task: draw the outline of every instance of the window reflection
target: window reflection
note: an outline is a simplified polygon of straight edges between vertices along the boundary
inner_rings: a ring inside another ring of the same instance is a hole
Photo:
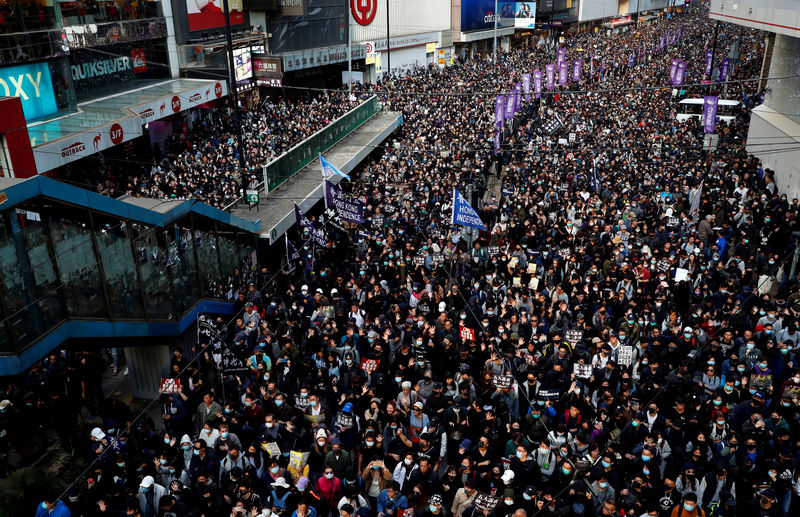
[[[49,220],[50,231],[62,284],[60,291],[65,303],[68,315],[75,317],[100,317],[107,316],[107,309],[100,275],[98,269],[90,223],[81,216],[67,218],[51,216]]]
[[[126,225],[122,222],[97,222],[96,242],[102,260],[107,292],[109,299],[109,308],[112,318],[131,319],[139,319],[144,318],[144,310],[141,298],[140,284]]]
[[[55,268],[48,249],[46,229],[38,219],[39,215],[35,212],[10,213],[10,217],[18,218],[21,228],[15,233],[8,233],[0,238],[0,259],[3,265],[0,274],[3,296],[7,313],[8,328],[20,349],[25,347],[63,319],[63,312],[57,295],[58,279]]]
[[[160,243],[157,233],[162,230],[154,230],[135,223],[131,227],[135,237],[134,244],[137,262],[139,266],[144,293],[145,309],[148,319],[174,319],[174,314],[172,308],[172,295],[170,287],[170,280],[167,266],[169,259],[167,249]]]

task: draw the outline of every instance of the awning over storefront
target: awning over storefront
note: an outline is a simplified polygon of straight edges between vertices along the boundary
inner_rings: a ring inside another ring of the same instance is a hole
[[[28,130],[38,173],[43,173],[143,135],[142,127],[145,123],[172,115],[228,95],[227,84],[223,81],[212,81],[181,78],[151,85],[79,104],[77,113],[51,120],[29,125]]]

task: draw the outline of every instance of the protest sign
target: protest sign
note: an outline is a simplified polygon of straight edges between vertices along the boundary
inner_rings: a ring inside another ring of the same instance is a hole
[[[573,372],[577,378],[589,379],[592,374],[592,368],[591,364],[574,363],[573,368]]]
[[[360,368],[368,373],[372,373],[378,369],[380,364],[380,359],[371,359],[363,358],[361,361]]]
[[[176,394],[179,392],[180,384],[180,379],[163,378],[162,376],[160,387],[160,392],[163,394]]]
[[[510,388],[513,382],[513,376],[509,375],[505,375],[495,374],[492,380],[494,388],[502,388],[500,389]]]
[[[633,347],[629,345],[621,345],[618,350],[617,363],[621,365],[631,365],[633,360]]]

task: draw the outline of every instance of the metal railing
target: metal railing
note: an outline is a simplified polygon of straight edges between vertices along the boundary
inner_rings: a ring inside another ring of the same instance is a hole
[[[274,160],[265,167],[264,175],[268,193],[274,190],[295,174],[304,168],[321,154],[332,147],[378,112],[377,96],[372,96],[364,102]]]
[[[328,125],[307,138],[263,167],[263,181],[254,187],[260,194],[267,195],[309,164],[321,154],[332,147],[380,111],[381,107],[378,102],[377,96],[372,96]],[[244,192],[231,203],[222,209],[228,211],[245,201],[245,196]],[[256,205],[250,205],[251,209]]]

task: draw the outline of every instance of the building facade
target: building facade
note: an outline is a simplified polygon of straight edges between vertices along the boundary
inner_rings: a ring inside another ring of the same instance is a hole
[[[764,167],[774,170],[776,183],[780,190],[800,198],[800,133],[800,42],[800,6],[796,0],[758,0],[745,4],[723,0],[710,0],[710,17],[721,22],[741,25],[766,31],[767,44],[761,75],[764,79],[760,86],[765,93],[763,103],[752,110],[747,144],[749,152],[760,158]]]

